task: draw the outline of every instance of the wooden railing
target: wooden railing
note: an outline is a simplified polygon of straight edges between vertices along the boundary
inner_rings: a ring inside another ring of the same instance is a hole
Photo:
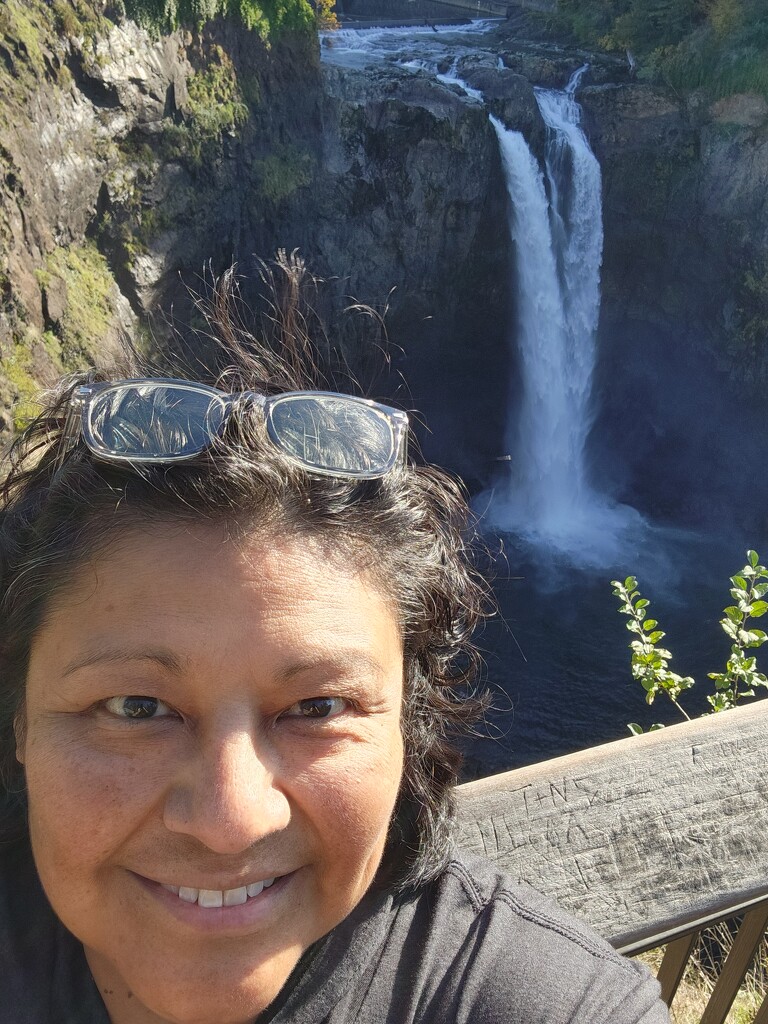
[[[631,955],[662,946],[667,946],[658,975],[664,997],[671,1004],[699,932],[707,926],[743,915],[742,923],[702,1017],[702,1024],[722,1024],[768,927],[768,699],[737,710],[707,717],[459,786],[459,842],[463,849],[487,854],[508,872],[556,899],[564,907],[587,920],[621,952]],[[755,1017],[755,1024],[768,1024],[768,998]]]

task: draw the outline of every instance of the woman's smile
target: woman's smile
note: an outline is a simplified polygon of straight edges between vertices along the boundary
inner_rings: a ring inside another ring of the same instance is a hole
[[[298,879],[298,871],[294,871],[277,877],[268,877],[248,885],[221,889],[159,883],[139,875],[135,876],[146,891],[178,922],[193,929],[229,933],[243,933],[263,926],[283,910],[285,901],[293,899]]]

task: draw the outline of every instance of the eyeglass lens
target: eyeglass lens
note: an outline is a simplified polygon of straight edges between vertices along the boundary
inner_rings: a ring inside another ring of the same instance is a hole
[[[94,441],[107,452],[123,456],[172,458],[189,456],[204,450],[221,428],[226,412],[225,402],[216,397],[194,389],[163,386],[153,383],[112,388],[95,397],[90,407],[89,428]]]
[[[381,471],[387,468],[392,459],[395,440],[392,427],[386,415],[373,407],[351,400],[344,396],[321,395],[313,396],[289,396],[274,401],[270,411],[270,431],[279,445],[289,454],[308,465],[328,470],[355,473],[365,473]]]

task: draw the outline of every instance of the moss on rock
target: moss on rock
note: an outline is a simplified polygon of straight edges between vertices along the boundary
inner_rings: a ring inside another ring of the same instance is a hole
[[[14,431],[19,432],[37,415],[38,409],[36,398],[40,390],[40,386],[33,373],[34,361],[28,341],[15,341],[9,353],[0,359],[0,372],[14,392],[13,421]]]
[[[114,280],[104,257],[92,243],[86,243],[80,246],[60,247],[48,256],[44,273],[64,284],[66,299],[63,310],[55,325],[56,333],[61,345],[61,362],[66,371],[94,362],[106,336],[114,326],[116,315],[113,300]]]
[[[310,153],[294,145],[285,145],[268,154],[264,159],[255,162],[253,166],[257,195],[261,199],[273,205],[278,205],[293,195],[297,190],[310,184],[313,173],[313,159]]]

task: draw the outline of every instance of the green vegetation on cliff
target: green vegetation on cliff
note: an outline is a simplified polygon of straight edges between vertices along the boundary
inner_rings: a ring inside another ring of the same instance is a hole
[[[260,200],[277,205],[290,197],[300,188],[307,186],[312,180],[313,163],[311,154],[293,145],[284,145],[278,147],[263,159],[255,162],[252,173],[256,188],[256,195]]]
[[[768,96],[768,0],[559,0],[557,12],[549,17],[551,28],[568,34],[582,44],[612,50],[627,50],[639,58],[641,75],[662,80],[681,93],[702,87],[713,99],[749,90]]]
[[[86,362],[93,362],[105,337],[115,323],[115,311],[113,301],[114,280],[104,257],[91,242],[78,246],[58,247],[48,256],[45,269],[38,274],[45,294],[57,283],[63,299],[62,311],[57,321],[56,335],[61,347],[62,366],[69,371]]]
[[[215,17],[222,15],[234,17],[266,39],[285,30],[306,31],[316,25],[315,11],[308,0],[176,0],[170,3],[166,0],[122,0],[127,15],[146,27],[163,32],[172,31],[181,26],[198,27]]]
[[[205,161],[207,155],[212,160],[219,153],[222,136],[235,136],[249,117],[249,108],[234,65],[226,51],[216,43],[208,48],[204,64],[187,79],[188,98],[183,123],[175,123],[169,119],[163,126],[163,154],[166,159],[184,158],[193,166],[199,168]],[[254,78],[250,84],[249,97],[253,106],[258,105],[252,97],[259,92],[258,79]]]

